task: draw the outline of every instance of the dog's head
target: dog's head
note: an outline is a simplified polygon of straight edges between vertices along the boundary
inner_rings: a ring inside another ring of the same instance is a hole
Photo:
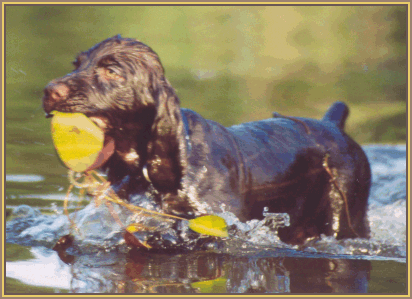
[[[117,36],[105,40],[86,51],[79,54],[74,63],[74,70],[65,76],[50,82],[44,90],[43,107],[48,117],[52,111],[71,112],[80,112],[89,117],[104,131],[106,137],[115,140],[115,151],[113,155],[102,167],[109,169],[109,178],[114,181],[129,173],[141,174],[144,166],[146,165],[150,179],[158,190],[171,191],[176,190],[179,186],[184,164],[183,160],[185,148],[182,123],[179,105],[179,100],[169,82],[165,79],[163,67],[158,56],[151,48],[136,40],[123,38]]]

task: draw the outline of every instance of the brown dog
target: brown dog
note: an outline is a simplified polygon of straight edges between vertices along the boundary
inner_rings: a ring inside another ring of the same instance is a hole
[[[369,163],[361,147],[342,131],[348,112],[347,106],[339,102],[332,106],[322,120],[284,117],[277,115],[270,119],[238,125],[226,128],[215,122],[205,119],[193,111],[180,108],[178,96],[164,76],[164,71],[157,54],[141,42],[117,36],[104,41],[77,56],[74,71],[62,78],[50,82],[44,91],[43,106],[47,114],[54,110],[65,112],[80,112],[85,114],[104,130],[107,139],[114,140],[115,152],[101,168],[108,171],[109,180],[114,185],[129,177],[119,192],[124,198],[134,194],[144,194],[156,202],[165,212],[190,218],[205,214],[220,212],[224,209],[233,213],[242,221],[254,218],[262,218],[263,207],[268,207],[270,212],[281,212],[290,214],[291,226],[278,231],[282,240],[291,243],[302,243],[305,239],[325,234],[339,238],[368,237],[369,229],[366,212],[371,179]]]

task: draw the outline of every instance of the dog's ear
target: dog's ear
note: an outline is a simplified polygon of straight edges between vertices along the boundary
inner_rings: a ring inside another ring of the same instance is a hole
[[[186,167],[186,134],[181,112],[180,107],[179,100],[169,82],[162,76],[162,78],[153,79],[157,82],[152,82],[152,95],[156,103],[156,113],[152,128],[151,137],[148,146],[148,152],[147,167],[149,179],[157,190],[168,192],[176,192],[180,185],[181,179]]]
[[[180,186],[181,180],[186,167],[186,136],[180,108],[179,100],[172,86],[166,79],[164,75],[164,69],[157,54],[151,48],[136,40],[132,41],[130,40],[128,44],[133,50],[127,52],[124,59],[130,61],[133,66],[132,70],[134,83],[134,110],[139,110],[150,108],[154,110],[153,120],[151,124],[151,131],[148,137],[145,158],[148,178],[156,189],[162,192],[168,192],[175,193]]]

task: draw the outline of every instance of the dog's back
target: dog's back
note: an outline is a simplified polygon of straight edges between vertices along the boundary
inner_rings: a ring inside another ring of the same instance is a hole
[[[282,229],[279,234],[283,240],[293,243],[301,243],[306,239],[323,234],[336,236],[337,238],[352,237],[367,237],[369,232],[366,211],[370,185],[370,170],[368,161],[361,147],[342,131],[349,111],[345,103],[336,102],[327,112],[321,120],[287,117],[279,115],[269,119],[237,125],[225,128],[214,122],[206,121],[209,132],[207,142],[210,163],[214,163],[214,168],[209,167],[210,178],[205,177],[208,182],[207,191],[200,197],[214,207],[225,204],[227,210],[232,211],[242,220],[261,218],[264,207],[269,207],[269,212],[288,213],[292,219],[290,227]],[[198,153],[196,157],[209,157],[206,152]],[[338,182],[335,186],[332,181]]]

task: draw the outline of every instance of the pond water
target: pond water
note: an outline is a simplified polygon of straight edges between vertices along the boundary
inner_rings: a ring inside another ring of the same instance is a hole
[[[31,292],[114,293],[337,293],[407,293],[407,228],[406,147],[402,145],[369,145],[364,147],[371,164],[373,177],[368,213],[371,229],[371,239],[336,240],[332,237],[323,237],[319,240],[307,242],[304,246],[291,246],[281,242],[274,231],[257,220],[241,223],[233,215],[222,213],[228,224],[237,226],[238,230],[216,250],[168,254],[129,250],[121,239],[121,233],[104,205],[97,207],[92,203],[72,215],[83,232],[81,244],[74,250],[58,253],[51,249],[57,240],[70,232],[68,219],[62,212],[62,206],[56,204],[39,207],[24,205],[14,205],[11,199],[26,200],[32,198],[60,200],[65,197],[65,189],[60,187],[47,195],[32,186],[47,184],[49,177],[35,174],[9,175],[5,179],[12,188],[6,193],[12,218],[6,223],[6,294],[27,292],[29,286],[38,286],[44,289],[35,289]],[[13,191],[19,189],[38,190],[32,194]]]

